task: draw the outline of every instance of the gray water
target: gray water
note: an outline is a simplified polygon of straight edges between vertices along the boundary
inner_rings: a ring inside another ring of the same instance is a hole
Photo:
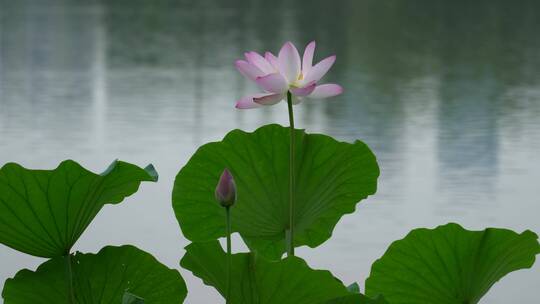
[[[76,251],[95,252],[107,244],[133,244],[149,252],[170,267],[177,267],[187,241],[183,238],[172,211],[170,195],[175,175],[201,143],[220,140],[232,128],[251,130],[270,122],[287,125],[286,104],[244,112],[234,109],[234,100],[257,89],[238,74],[232,63],[247,50],[278,50],[282,43],[290,39],[301,48],[312,39],[318,40],[317,59],[336,53],[338,60],[326,79],[344,85],[346,93],[331,100],[307,102],[296,108],[298,126],[312,132],[323,132],[344,141],[363,140],[376,152],[381,170],[378,193],[359,204],[356,213],[344,217],[335,228],[334,237],[315,250],[302,248],[297,252],[315,268],[329,269],[347,284],[357,280],[362,287],[373,261],[382,255],[388,245],[415,227],[431,227],[455,221],[472,230],[491,226],[540,232],[540,159],[540,5],[532,1],[222,1],[107,1],[0,1],[0,164],[13,161],[32,168],[54,168],[62,159],[73,158],[94,172],[101,172],[116,158],[142,165],[152,162],[161,175],[158,184],[144,184],[139,192],[118,206],[105,207],[75,246]],[[481,303],[537,303],[540,269],[538,264],[531,270],[515,272],[495,285]],[[1,246],[0,251],[0,283],[24,267],[33,269],[44,261]],[[188,272],[181,270],[189,289],[187,303],[221,303],[217,293]]]

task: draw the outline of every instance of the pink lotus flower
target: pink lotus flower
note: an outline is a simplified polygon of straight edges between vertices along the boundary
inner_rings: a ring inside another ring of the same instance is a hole
[[[243,109],[247,109],[259,107],[265,105],[273,105],[286,98],[287,92],[290,91],[293,97],[292,102],[296,105],[306,98],[325,98],[340,95],[343,91],[342,87],[336,84],[317,84],[332,66],[336,59],[335,55],[326,58],[314,65],[312,64],[315,47],[315,41],[312,41],[306,46],[302,60],[295,46],[290,42],[286,42],[282,47],[277,57],[270,52],[266,52],[264,57],[253,51],[245,53],[246,60],[237,60],[235,64],[240,73],[249,79],[255,81],[265,92],[247,96],[237,101],[236,108]]]

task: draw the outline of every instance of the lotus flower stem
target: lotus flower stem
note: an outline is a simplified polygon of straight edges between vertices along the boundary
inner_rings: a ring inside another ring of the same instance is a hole
[[[231,223],[230,210],[230,206],[226,206],[226,227],[227,249],[227,284],[226,299],[226,303],[228,304],[230,303],[231,283],[231,277],[232,251],[231,246],[232,248],[231,241]]]
[[[294,218],[295,174],[294,157],[295,151],[294,120],[292,94],[295,98],[295,105],[306,99],[321,99],[339,95],[343,93],[343,89],[340,85],[331,83],[320,84],[322,77],[329,71],[336,59],[335,55],[330,56],[313,65],[313,60],[316,44],[313,40],[306,47],[302,58],[292,42],[286,42],[281,48],[277,57],[270,52],[265,52],[264,56],[256,52],[252,51],[244,53],[245,60],[236,60],[235,65],[239,72],[248,79],[254,81],[264,92],[249,95],[237,101],[236,108],[241,109],[249,109],[277,104],[286,98],[287,100],[290,125],[289,200],[289,224],[285,232],[285,240],[288,256],[294,256]]]
[[[287,247],[287,256],[294,256],[294,194],[295,190],[294,163],[295,141],[294,130],[294,117],[292,101],[292,96],[290,90],[287,93],[287,98],[288,110],[290,126],[290,144],[289,175],[289,234]]]
[[[71,260],[71,255],[69,252],[65,255],[66,269],[67,280],[68,298],[68,303],[70,304],[74,304],[76,303],[75,298],[73,284],[73,274]]]

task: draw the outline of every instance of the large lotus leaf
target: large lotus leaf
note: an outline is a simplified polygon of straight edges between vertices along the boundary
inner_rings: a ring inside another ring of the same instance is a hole
[[[213,240],[225,235],[225,210],[215,201],[214,191],[220,175],[224,168],[228,168],[234,176],[237,188],[238,200],[232,209],[232,230],[240,233],[250,248],[277,259],[285,250],[284,240],[289,223],[289,129],[278,125],[267,125],[250,134],[239,130],[232,131],[221,141],[206,144],[199,148],[176,178],[173,193],[173,207],[183,233],[190,240],[199,242]],[[296,130],[295,173],[296,178],[295,199],[295,246],[307,245],[314,248],[329,238],[338,220],[345,214],[353,212],[357,203],[376,191],[379,169],[374,155],[366,145],[359,141],[352,143],[339,142],[328,136],[317,134],[307,134],[302,130]]]
[[[14,163],[9,163],[0,168],[0,242],[17,250],[33,255],[43,257],[54,257],[63,255],[67,253],[102,207],[107,203],[115,204],[120,202],[126,197],[136,192],[142,181],[157,181],[157,174],[151,165],[144,169],[131,164],[119,161],[113,162],[103,174],[95,174],[85,169],[73,160],[63,161],[55,170],[31,170]]]
[[[433,229],[417,229],[410,232],[404,239],[394,242],[382,257],[373,264],[370,276],[366,282],[366,295],[371,296],[382,294],[390,304],[433,304],[476,304],[491,286],[508,273],[519,269],[530,268],[534,263],[536,254],[540,253],[540,246],[537,235],[530,231],[526,231],[520,234],[504,229],[489,228],[483,231],[469,231],[456,224],[449,224]]]
[[[232,256],[231,289],[231,295],[230,304],[311,304],[332,299],[350,294],[344,285],[327,271],[311,269],[303,260],[297,257],[288,257],[284,260],[274,261],[267,260],[255,253],[237,253]],[[193,243],[185,247],[187,251],[181,261],[181,266],[203,280],[205,284],[215,287],[224,297],[226,293],[226,254],[217,241],[200,243]]]
[[[182,303],[187,294],[186,286],[182,278],[177,270],[170,269],[160,263],[151,255],[133,246],[127,246],[115,247],[109,246],[104,248],[97,254],[88,254],[76,253],[71,259],[75,304],[89,304],[122,303],[125,294],[138,296],[131,298],[140,299],[144,298],[146,303],[165,304]],[[6,304],[36,304],[69,303],[68,298],[67,263],[65,257],[56,257],[40,265],[35,272],[26,269],[18,272],[15,277],[6,281],[2,295]],[[131,302],[126,303],[145,303],[140,301]]]
[[[381,295],[375,299],[371,299],[360,293],[360,286],[356,282],[346,287],[350,294],[348,295],[322,302],[319,304],[388,304]]]
[[[145,303],[144,299],[141,298],[128,292],[125,292],[122,299],[122,304],[143,304]]]
[[[381,295],[375,299],[371,299],[360,293],[360,288],[357,283],[353,283],[347,287],[347,288],[350,293],[349,295],[337,298],[327,301],[320,303],[321,304],[388,304]]]
[[[324,304],[388,304],[388,302],[386,302],[382,296],[377,297],[376,299],[372,299],[365,296],[361,294],[352,294],[347,296],[341,297],[324,302]]]

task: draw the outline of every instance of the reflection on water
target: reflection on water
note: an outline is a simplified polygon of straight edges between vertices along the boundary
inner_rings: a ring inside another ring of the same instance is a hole
[[[318,59],[335,51],[339,60],[327,78],[344,85],[347,93],[330,101],[308,102],[297,108],[299,126],[313,132],[324,132],[343,140],[362,139],[370,145],[378,157],[382,172],[378,194],[359,205],[357,213],[347,216],[337,226],[334,237],[317,250],[298,250],[314,267],[330,269],[347,283],[365,280],[371,264],[394,239],[401,238],[410,228],[456,221],[468,227],[502,226],[520,230],[528,228],[540,232],[538,191],[540,138],[540,5],[528,0],[513,4],[508,1],[310,1],[310,5],[299,1],[199,1],[196,5],[185,1],[0,1],[0,162],[16,161],[30,167],[51,168],[64,158],[73,158],[98,172],[116,157],[139,164],[154,163],[161,175],[159,184],[142,186],[142,191],[120,206],[106,207],[78,243],[77,250],[94,252],[106,244],[132,243],[152,253],[171,267],[176,267],[187,242],[181,235],[170,206],[170,193],[175,174],[200,144],[221,138],[230,128],[252,129],[269,122],[287,123],[285,105],[250,111],[238,111],[233,108],[234,100],[255,89],[236,72],[231,63],[246,50],[276,50],[287,39],[303,45],[315,38],[318,42]],[[532,271],[515,273],[502,282],[486,297],[483,303],[534,302],[540,275],[538,264]],[[21,267],[34,267],[42,261],[4,247],[0,249],[0,282],[11,276]],[[219,303],[216,293],[183,270],[190,289],[188,303]]]

